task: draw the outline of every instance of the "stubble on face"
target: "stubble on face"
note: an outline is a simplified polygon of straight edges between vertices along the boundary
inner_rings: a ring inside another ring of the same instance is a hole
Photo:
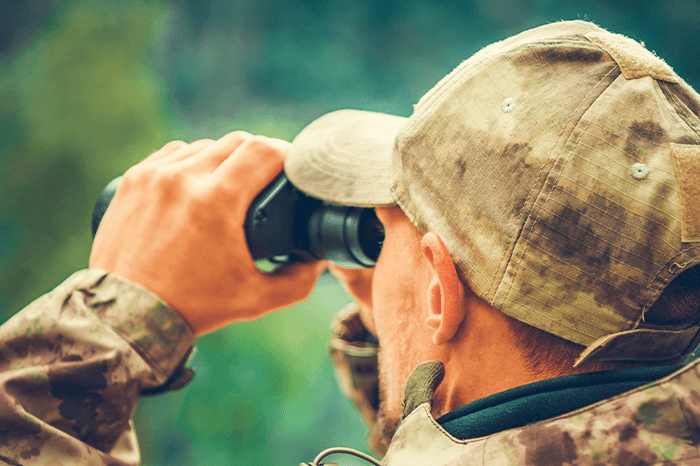
[[[413,325],[411,321],[416,318],[412,313],[416,311],[415,300],[411,293],[406,293],[397,307],[398,311],[391,318],[393,325],[383,325],[383,340],[388,346],[382,345],[382,339],[379,345],[378,354],[379,404],[377,414],[376,423],[369,436],[368,443],[373,450],[383,456],[389,445],[402,418],[403,408],[403,381],[413,368],[413,362],[420,359],[410,343]],[[384,313],[383,318],[390,317]]]
[[[379,384],[379,404],[377,413],[376,422],[370,432],[367,442],[368,446],[377,454],[381,456],[385,455],[395,432],[400,422],[401,418],[396,409],[392,409],[389,403],[387,367],[385,362],[383,349],[380,346],[378,354]]]

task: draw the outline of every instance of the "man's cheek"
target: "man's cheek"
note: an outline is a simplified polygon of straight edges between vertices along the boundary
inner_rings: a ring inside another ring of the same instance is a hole
[[[360,318],[364,326],[372,335],[375,339],[379,340],[377,330],[375,324],[373,313],[367,306],[361,306],[360,313]]]

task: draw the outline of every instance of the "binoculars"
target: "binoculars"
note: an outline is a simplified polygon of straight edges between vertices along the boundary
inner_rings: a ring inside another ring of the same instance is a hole
[[[376,216],[373,208],[352,207],[328,203],[308,196],[293,186],[283,172],[255,198],[248,210],[244,225],[247,244],[253,260],[266,259],[275,263],[315,260],[327,260],[345,268],[373,267],[379,257],[384,237],[383,226]],[[96,202],[92,219],[92,233],[94,238],[101,220],[117,190],[121,176],[110,182],[101,192]]]

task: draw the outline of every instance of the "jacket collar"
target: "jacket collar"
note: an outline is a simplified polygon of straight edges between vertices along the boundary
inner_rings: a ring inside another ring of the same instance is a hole
[[[504,391],[470,403],[440,417],[437,422],[456,438],[465,439],[485,436],[505,430],[522,426],[561,415],[617,395],[662,378],[681,368],[683,366],[660,366],[652,367],[577,374],[536,382]]]
[[[542,464],[557,465],[574,464],[647,464],[688,460],[700,461],[700,359],[660,379],[606,399],[546,420],[472,439],[460,440],[448,433],[431,415],[432,392],[423,389],[422,393],[430,392],[429,399],[409,398],[408,386],[413,374],[407,383],[407,406],[415,406],[403,420],[396,432],[382,464],[387,466],[420,465],[430,464],[437,466],[481,464],[489,465]],[[436,374],[436,362],[432,362],[418,373],[425,383],[435,383],[435,378],[425,377],[425,373]]]

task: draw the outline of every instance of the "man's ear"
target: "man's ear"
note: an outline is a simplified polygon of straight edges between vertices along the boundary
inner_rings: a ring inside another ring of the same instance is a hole
[[[431,266],[431,276],[428,291],[428,304],[429,314],[425,322],[435,330],[433,334],[433,342],[437,345],[445,343],[454,337],[465,315],[463,307],[463,286],[458,277],[455,266],[447,249],[442,240],[437,234],[430,232],[423,236],[421,245],[422,251]]]

